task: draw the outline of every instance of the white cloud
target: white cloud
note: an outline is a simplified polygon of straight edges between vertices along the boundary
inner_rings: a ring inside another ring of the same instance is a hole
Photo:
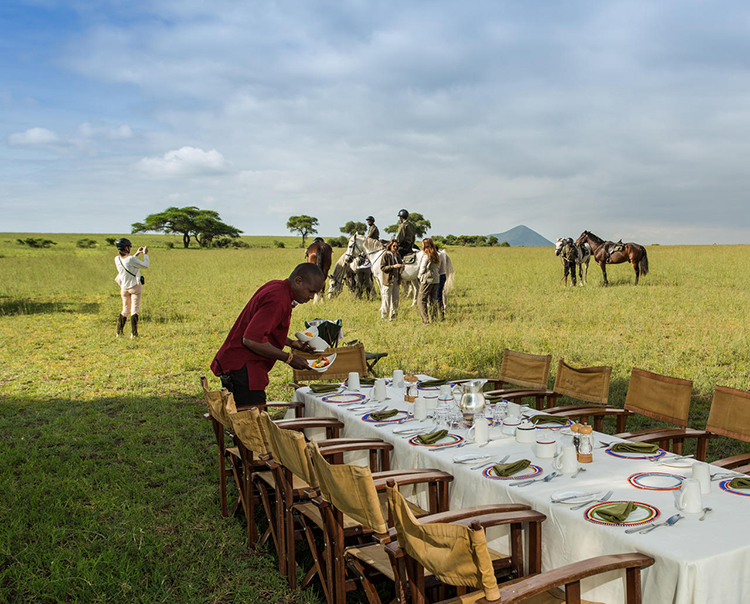
[[[141,159],[136,165],[141,170],[150,176],[156,178],[169,178],[191,176],[198,176],[223,173],[228,171],[230,166],[228,162],[221,153],[214,149],[207,151],[197,148],[185,146],[179,149],[166,152],[161,158],[155,157]]]
[[[109,139],[114,140],[129,139],[133,137],[134,133],[130,126],[123,124],[115,128],[93,125],[88,122],[84,122],[78,126],[76,133],[80,137],[86,139]]]
[[[23,132],[11,134],[8,139],[9,145],[26,146],[48,146],[53,145],[59,142],[59,137],[53,132],[47,129],[39,127],[34,127]]]

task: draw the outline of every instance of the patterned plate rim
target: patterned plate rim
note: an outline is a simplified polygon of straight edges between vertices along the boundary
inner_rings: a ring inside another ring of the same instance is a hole
[[[408,441],[411,445],[423,447],[438,448],[458,444],[464,441],[464,438],[459,435],[449,433],[445,438],[450,437],[454,439],[453,441],[440,444],[433,444],[429,445],[422,444],[418,442],[414,442],[416,438],[421,435],[416,435],[410,438]]]
[[[536,428],[541,429],[561,430],[565,428],[567,428],[573,425],[573,421],[569,419],[568,418],[568,423],[564,425],[535,425]],[[532,423],[534,422],[529,422]]]
[[[637,507],[648,510],[652,513],[644,519],[638,521],[630,522],[616,523],[604,521],[593,517],[593,512],[600,508],[623,503],[628,503],[628,501],[608,501],[592,505],[591,507],[587,508],[584,514],[584,518],[590,522],[607,526],[623,526],[623,527],[643,525],[651,522],[660,516],[660,512],[658,508],[650,504],[634,501]]]
[[[340,404],[360,402],[366,398],[366,395],[359,393],[339,393],[338,394],[334,394],[326,395],[320,399],[325,402]],[[355,397],[350,400],[331,400],[335,397]]]
[[[750,497],[750,491],[746,492],[740,492],[740,490],[736,490],[728,486],[730,481],[734,478],[728,478],[719,482],[719,487],[723,490],[730,493],[737,495],[743,496]]]
[[[657,459],[663,457],[666,453],[666,451],[659,449],[658,453],[650,455],[646,454],[637,454],[644,456],[637,457],[633,457],[626,454],[619,454],[621,453],[612,452],[611,447],[606,449],[605,448],[605,452],[611,456],[618,458],[625,459],[636,460],[653,459]]]
[[[412,417],[413,415],[410,411],[398,410],[398,413],[391,418],[379,420],[369,418],[375,412],[368,413],[362,417],[362,420],[366,422],[371,422],[384,423],[397,422]],[[402,417],[399,417],[399,414],[406,414]]]
[[[685,479],[685,477],[680,475],[662,472],[638,472],[640,473],[635,473],[628,477],[628,481],[633,487],[644,490],[659,491],[667,491],[678,490]],[[655,476],[668,477],[677,479],[677,484],[673,486],[663,487],[646,486],[639,483],[638,480],[649,476]]]
[[[542,468],[531,463],[526,470],[533,470],[529,473],[519,474],[515,474],[511,476],[505,477],[496,476],[490,473],[494,470],[494,466],[490,466],[483,471],[483,475],[488,478],[495,480],[503,480],[526,479],[536,476],[542,473]]]

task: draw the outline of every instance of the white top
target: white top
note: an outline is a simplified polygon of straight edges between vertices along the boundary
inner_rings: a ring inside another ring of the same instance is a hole
[[[446,253],[442,250],[438,251],[438,253],[440,259],[438,273],[439,271],[439,275],[446,275]]]
[[[122,289],[131,289],[140,283],[140,268],[149,268],[149,257],[145,253],[143,262],[135,256],[128,256],[123,258],[119,255],[115,257],[114,261],[118,271],[118,275],[115,279]]]

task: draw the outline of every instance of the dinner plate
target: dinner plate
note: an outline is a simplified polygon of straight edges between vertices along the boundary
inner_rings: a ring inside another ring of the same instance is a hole
[[[415,435],[414,437],[410,438],[408,442],[413,445],[422,447],[437,448],[453,445],[463,442],[464,438],[458,435],[449,433],[448,435],[436,443],[434,444],[424,444],[420,443],[417,439],[419,435]]]
[[[336,353],[324,356],[319,358],[326,358],[329,360],[329,364],[324,367],[317,368],[312,366],[314,362],[321,359],[308,359],[307,362],[311,369],[317,372],[322,373],[328,370],[332,366],[337,355]]]
[[[560,503],[568,505],[572,505],[579,504],[592,499],[596,499],[601,491],[596,492],[592,490],[587,491],[579,490],[562,490],[552,494],[550,499],[554,502],[563,499]]]
[[[473,454],[469,454],[465,455],[460,455],[453,458],[453,462],[458,464],[481,463],[484,461],[491,459],[489,455],[484,455],[484,456]]]
[[[750,490],[746,489],[736,489],[728,486],[732,479],[723,480],[719,482],[719,487],[723,490],[730,493],[743,496],[750,497]]]
[[[389,418],[380,420],[371,418],[372,413],[369,413],[362,417],[362,420],[366,422],[389,423],[394,422],[398,422],[404,419],[406,419],[412,416],[411,412],[399,410],[398,413]]]
[[[666,451],[659,449],[657,453],[653,454],[638,453],[634,453],[629,452],[621,453],[613,452],[610,447],[604,450],[606,453],[614,457],[625,459],[657,459],[664,456],[666,453]]]
[[[359,402],[365,400],[366,396],[360,393],[342,393],[340,394],[333,394],[325,396],[321,398],[322,401],[332,403],[343,404],[350,403],[348,404]]]
[[[695,460],[691,458],[685,459],[667,459],[660,461],[659,465],[683,469],[691,468],[695,462]]]
[[[646,503],[636,502],[636,509],[631,513],[626,521],[621,523],[612,522],[604,520],[593,514],[598,510],[605,509],[614,505],[629,503],[626,501],[609,501],[601,503],[595,504],[585,510],[584,518],[590,522],[607,526],[635,526],[649,523],[655,519],[660,515],[660,511],[656,507]]]
[[[513,480],[530,478],[539,475],[543,471],[541,467],[531,464],[524,470],[511,476],[505,477],[497,476],[495,473],[494,466],[490,466],[482,472],[485,477],[497,480]]]
[[[628,482],[633,486],[640,489],[659,491],[669,491],[676,490],[680,488],[685,477],[680,475],[660,472],[639,472],[628,477]]]

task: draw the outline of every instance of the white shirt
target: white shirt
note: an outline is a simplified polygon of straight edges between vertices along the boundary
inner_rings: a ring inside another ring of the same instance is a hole
[[[140,268],[149,268],[149,257],[145,253],[143,262],[135,256],[122,257],[118,255],[113,259],[118,270],[118,275],[115,281],[120,285],[121,289],[129,289],[133,288],[140,283]]]

